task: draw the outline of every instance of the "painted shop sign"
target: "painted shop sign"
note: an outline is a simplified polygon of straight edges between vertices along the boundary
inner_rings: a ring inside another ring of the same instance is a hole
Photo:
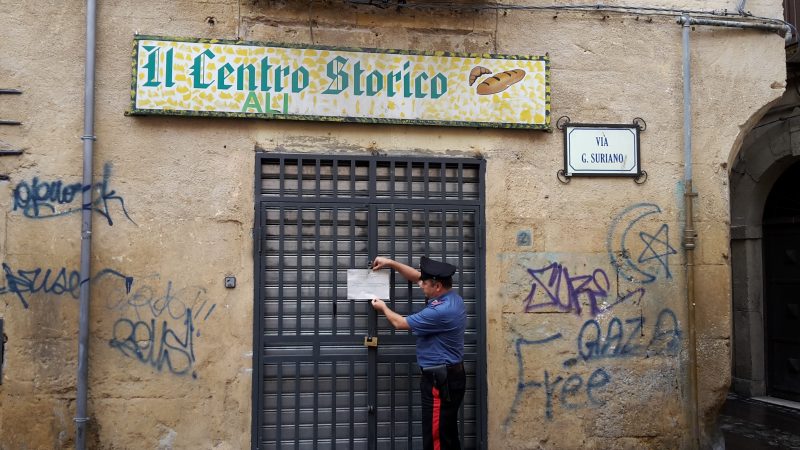
[[[134,40],[131,115],[156,114],[384,123],[511,128],[550,129],[549,57],[545,56],[518,56],[321,47],[209,40],[186,40],[137,35]]]
[[[639,140],[641,125],[601,125],[567,124],[563,126],[565,139],[565,167],[563,172],[566,177],[577,176],[628,176],[637,177],[641,175]]]

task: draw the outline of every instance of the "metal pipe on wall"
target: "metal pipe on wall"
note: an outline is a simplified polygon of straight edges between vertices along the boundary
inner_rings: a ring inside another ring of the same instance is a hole
[[[697,234],[693,218],[693,204],[697,194],[693,189],[692,114],[691,79],[689,33],[691,25],[703,25],[741,28],[783,33],[790,33],[792,29],[787,25],[748,23],[728,20],[708,19],[696,19],[684,14],[677,20],[682,26],[683,100],[684,132],[684,204],[685,220],[682,244],[685,251],[687,302],[689,378],[690,398],[689,412],[692,428],[692,442],[695,448],[700,448],[700,432],[697,361],[696,310],[696,299],[694,290],[695,280],[695,251]]]
[[[763,23],[755,23],[730,20],[717,19],[695,18],[687,17],[689,25],[705,25],[726,27],[748,29],[755,29],[767,31],[771,31],[781,33],[786,33],[790,31],[788,26],[786,25]],[[683,16],[680,20],[685,20]]]
[[[694,279],[694,254],[696,233],[694,229],[693,218],[693,199],[698,195],[693,191],[692,180],[692,138],[690,49],[689,38],[690,18],[684,15],[679,22],[683,24],[682,31],[683,56],[682,60],[683,68],[684,162],[684,204],[685,220],[683,242],[686,264],[687,289],[688,327],[688,342],[690,383],[689,390],[690,397],[689,416],[691,421],[692,437],[695,448],[699,448],[700,437],[699,424],[699,417],[696,346]]]
[[[77,377],[76,414],[74,420],[76,424],[76,432],[75,449],[86,450],[86,434],[88,389],[88,351],[91,262],[92,209],[93,199],[93,146],[95,139],[94,133],[95,81],[96,15],[96,0],[87,0],[86,9],[86,50],[84,96],[84,132],[81,138],[83,142],[82,218],[81,237],[80,274],[79,331]]]

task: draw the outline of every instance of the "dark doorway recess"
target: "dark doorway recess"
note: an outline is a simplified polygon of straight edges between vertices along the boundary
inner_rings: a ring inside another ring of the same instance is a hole
[[[774,185],[767,199],[763,219],[765,278],[766,351],[767,357],[767,394],[774,397],[800,401],[800,163],[795,163],[784,172]]]

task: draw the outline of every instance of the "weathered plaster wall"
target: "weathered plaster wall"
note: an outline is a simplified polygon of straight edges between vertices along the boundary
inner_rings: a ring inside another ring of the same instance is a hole
[[[685,279],[680,242],[683,214],[681,31],[671,18],[552,11],[450,12],[324,4],[211,0],[164,2],[99,2],[95,174],[99,196],[94,217],[90,362],[90,434],[93,448],[247,448],[250,440],[253,278],[252,245],[254,151],[482,156],[488,160],[486,232],[489,448],[624,448],[688,446]],[[627,122],[639,116],[648,122],[642,137],[642,161],[649,180],[575,178],[566,186],[555,179],[563,159],[561,134],[513,130],[123,116],[129,105],[131,39],[134,33],[388,48],[551,55],[552,119],[567,115],[576,123]],[[24,95],[0,97],[0,116],[24,121],[21,127],[0,129],[0,146],[26,148],[25,156],[0,158],[0,170],[11,179],[1,183],[0,257],[5,267],[0,306],[8,337],[0,397],[0,433],[3,448],[69,448],[73,439],[79,247],[79,198],[81,158],[84,11],[76,2],[16,2],[0,1],[0,87],[22,88]],[[729,383],[730,296],[727,163],[760,109],[783,92],[783,39],[759,32],[700,29],[692,31],[698,247],[698,351],[702,409],[707,429]],[[780,16],[779,0],[747,3],[753,14]],[[735,9],[734,1],[686,2],[678,6]],[[226,274],[238,277],[235,290],[222,287]]]

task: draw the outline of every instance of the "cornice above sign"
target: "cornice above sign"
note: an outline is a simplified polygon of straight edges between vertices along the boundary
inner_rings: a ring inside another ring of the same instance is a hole
[[[278,44],[137,36],[134,41],[131,115],[175,115],[404,124],[507,128],[550,129],[549,57],[545,56],[520,56],[301,46]]]

